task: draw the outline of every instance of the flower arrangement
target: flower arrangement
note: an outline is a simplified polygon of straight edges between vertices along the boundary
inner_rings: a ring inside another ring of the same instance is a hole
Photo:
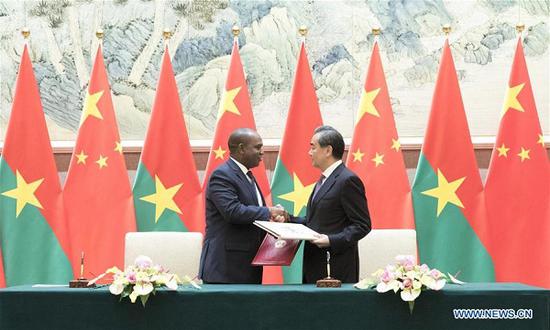
[[[411,255],[398,255],[396,258],[397,263],[388,265],[383,269],[379,269],[372,274],[373,278],[366,278],[355,284],[354,286],[359,289],[368,289],[376,286],[377,293],[385,293],[393,289],[394,293],[400,292],[401,299],[409,304],[409,309],[412,314],[415,299],[420,295],[422,290],[430,289],[433,290],[439,290],[443,288],[449,279],[454,283],[459,284],[464,284],[455,278],[450,274],[446,275],[436,269],[431,269],[425,264],[417,265],[415,261],[415,257]]]
[[[157,288],[165,287],[171,290],[177,290],[179,284],[189,284],[198,289],[202,288],[190,278],[186,275],[183,282],[176,274],[170,273],[161,266],[153,264],[151,258],[142,255],[137,257],[133,265],[129,266],[123,271],[116,267],[109,268],[102,274],[90,281],[89,285],[93,284],[107,275],[112,275],[112,281],[109,287],[109,291],[114,295],[120,295],[120,300],[128,296],[132,303],[135,303],[138,297],[144,307],[151,293],[154,295]]]

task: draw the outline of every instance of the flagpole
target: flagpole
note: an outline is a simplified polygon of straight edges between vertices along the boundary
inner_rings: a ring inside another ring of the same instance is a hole
[[[379,27],[375,27],[371,30],[374,37],[374,43],[377,43],[379,39],[379,36],[381,32],[381,28]]]
[[[447,40],[451,31],[452,30],[450,25],[449,24],[445,24],[442,28],[443,33],[445,34],[445,37]]]
[[[96,37],[98,40],[98,46],[101,47],[102,47],[102,42],[104,37],[104,33],[103,29],[99,28],[98,30],[97,28],[95,35],[96,33]]]
[[[306,36],[308,32],[307,26],[303,25],[302,24],[299,28],[299,31],[298,31],[301,36],[301,41],[305,46]]]
[[[30,35],[30,31],[28,27],[23,27],[21,31],[21,33],[24,38],[25,44],[28,45]]]
[[[171,38],[172,34],[171,30],[169,28],[165,28],[163,31],[164,45],[165,51],[168,50],[170,38]]]
[[[525,28],[525,25],[522,23],[518,23],[516,26],[516,30],[518,34],[518,37],[521,38],[522,38],[522,34]]]
[[[232,28],[232,33],[234,37],[234,42],[238,45],[236,46],[240,45],[238,43],[238,37],[240,33],[240,28],[236,25],[235,24]]]

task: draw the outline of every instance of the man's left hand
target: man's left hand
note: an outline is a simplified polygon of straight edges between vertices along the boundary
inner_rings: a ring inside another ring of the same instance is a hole
[[[330,241],[327,235],[324,234],[320,234],[316,240],[311,241],[311,243],[316,245],[320,248],[325,248],[330,246]]]

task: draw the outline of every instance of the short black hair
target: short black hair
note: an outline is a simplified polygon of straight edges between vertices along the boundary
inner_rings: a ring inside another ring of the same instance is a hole
[[[340,161],[342,159],[345,147],[345,145],[343,137],[337,130],[330,126],[325,125],[316,128],[313,134],[318,134],[318,142],[321,147],[332,146],[332,156]]]

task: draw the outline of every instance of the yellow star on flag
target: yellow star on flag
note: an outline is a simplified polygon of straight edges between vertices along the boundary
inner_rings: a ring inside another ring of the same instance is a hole
[[[101,113],[98,108],[97,104],[99,100],[102,96],[104,92],[105,91],[99,91],[99,92],[92,94],[87,93],[86,96],[82,115],[81,126],[89,116],[91,116],[102,120],[103,118]]]
[[[223,95],[222,98],[222,102],[220,105],[220,113],[218,117],[221,118],[221,117],[225,112],[229,112],[233,113],[237,115],[241,115],[235,103],[235,98],[240,91],[242,87],[243,86],[238,87],[230,90],[226,90]]]
[[[511,87],[508,88],[507,95],[505,102],[503,111],[502,116],[504,116],[510,108],[520,112],[524,112],[524,110],[521,104],[517,98],[519,94],[522,90],[525,84],[526,83],[524,83]]]
[[[40,202],[35,195],[35,192],[41,184],[43,182],[44,178],[35,181],[28,184],[18,170],[16,170],[16,188],[8,191],[3,192],[2,195],[12,198],[16,200],[16,216],[17,218],[27,203],[42,209],[43,208]]]
[[[277,196],[282,199],[289,201],[293,203],[293,214],[298,216],[303,208],[307,206],[308,199],[314,189],[315,183],[309,184],[311,185],[304,186],[298,176],[294,172],[293,177],[293,182],[294,190],[288,193]]]
[[[183,184],[183,183],[178,184],[173,186],[167,189],[156,174],[155,176],[155,187],[156,193],[142,197],[139,199],[153,204],[155,204],[155,223],[157,223],[164,210],[168,209],[173,211],[179,214],[183,214],[175,202],[174,197],[177,193]]]
[[[361,152],[359,148],[358,148],[356,152],[352,153],[353,157],[354,157],[353,162],[360,161],[358,162],[362,162],[362,159],[364,155],[365,154]]]
[[[86,164],[86,160],[88,157],[89,156],[85,154],[83,150],[82,149],[80,153],[75,155],[76,158],[77,156],[77,164]]]
[[[367,113],[377,117],[381,117],[375,106],[373,102],[379,93],[381,88],[378,88],[371,91],[366,91],[364,88],[363,90],[360,102],[358,117],[357,121],[360,121],[363,116]]]
[[[439,216],[444,208],[449,203],[456,205],[464,209],[464,207],[456,192],[465,179],[466,177],[461,178],[449,183],[439,168],[438,170],[438,186],[436,187],[422,192],[422,194],[437,198],[437,216]]]
[[[394,149],[395,151],[399,151],[399,150],[401,146],[401,145],[398,139],[393,139],[392,137],[392,144],[391,149]]]
[[[220,146],[219,145],[218,149],[213,150],[215,154],[215,159],[222,159],[223,161],[226,152],[228,151],[224,149]]]
[[[95,161],[99,166],[100,169],[104,167],[107,167],[107,161],[108,157],[104,157],[101,155],[100,155],[98,160]]]
[[[507,157],[507,153],[510,149],[511,148],[507,148],[503,142],[501,146],[497,148],[498,152],[498,157],[505,156],[503,157]]]
[[[524,149],[522,146],[521,148],[521,152],[517,154],[521,159],[521,162],[524,162],[525,159],[530,159],[529,153],[530,151],[530,149]]]
[[[383,157],[385,156],[382,154],[376,153],[374,158],[370,159],[375,163],[375,167],[377,167],[382,164],[384,164]]]
[[[541,144],[542,148],[543,147],[545,146],[544,139],[543,135],[542,134],[538,134],[538,139],[537,144]]]
[[[119,141],[115,141],[115,146],[114,151],[119,152],[119,154],[122,154],[123,152],[122,146],[120,142]]]

